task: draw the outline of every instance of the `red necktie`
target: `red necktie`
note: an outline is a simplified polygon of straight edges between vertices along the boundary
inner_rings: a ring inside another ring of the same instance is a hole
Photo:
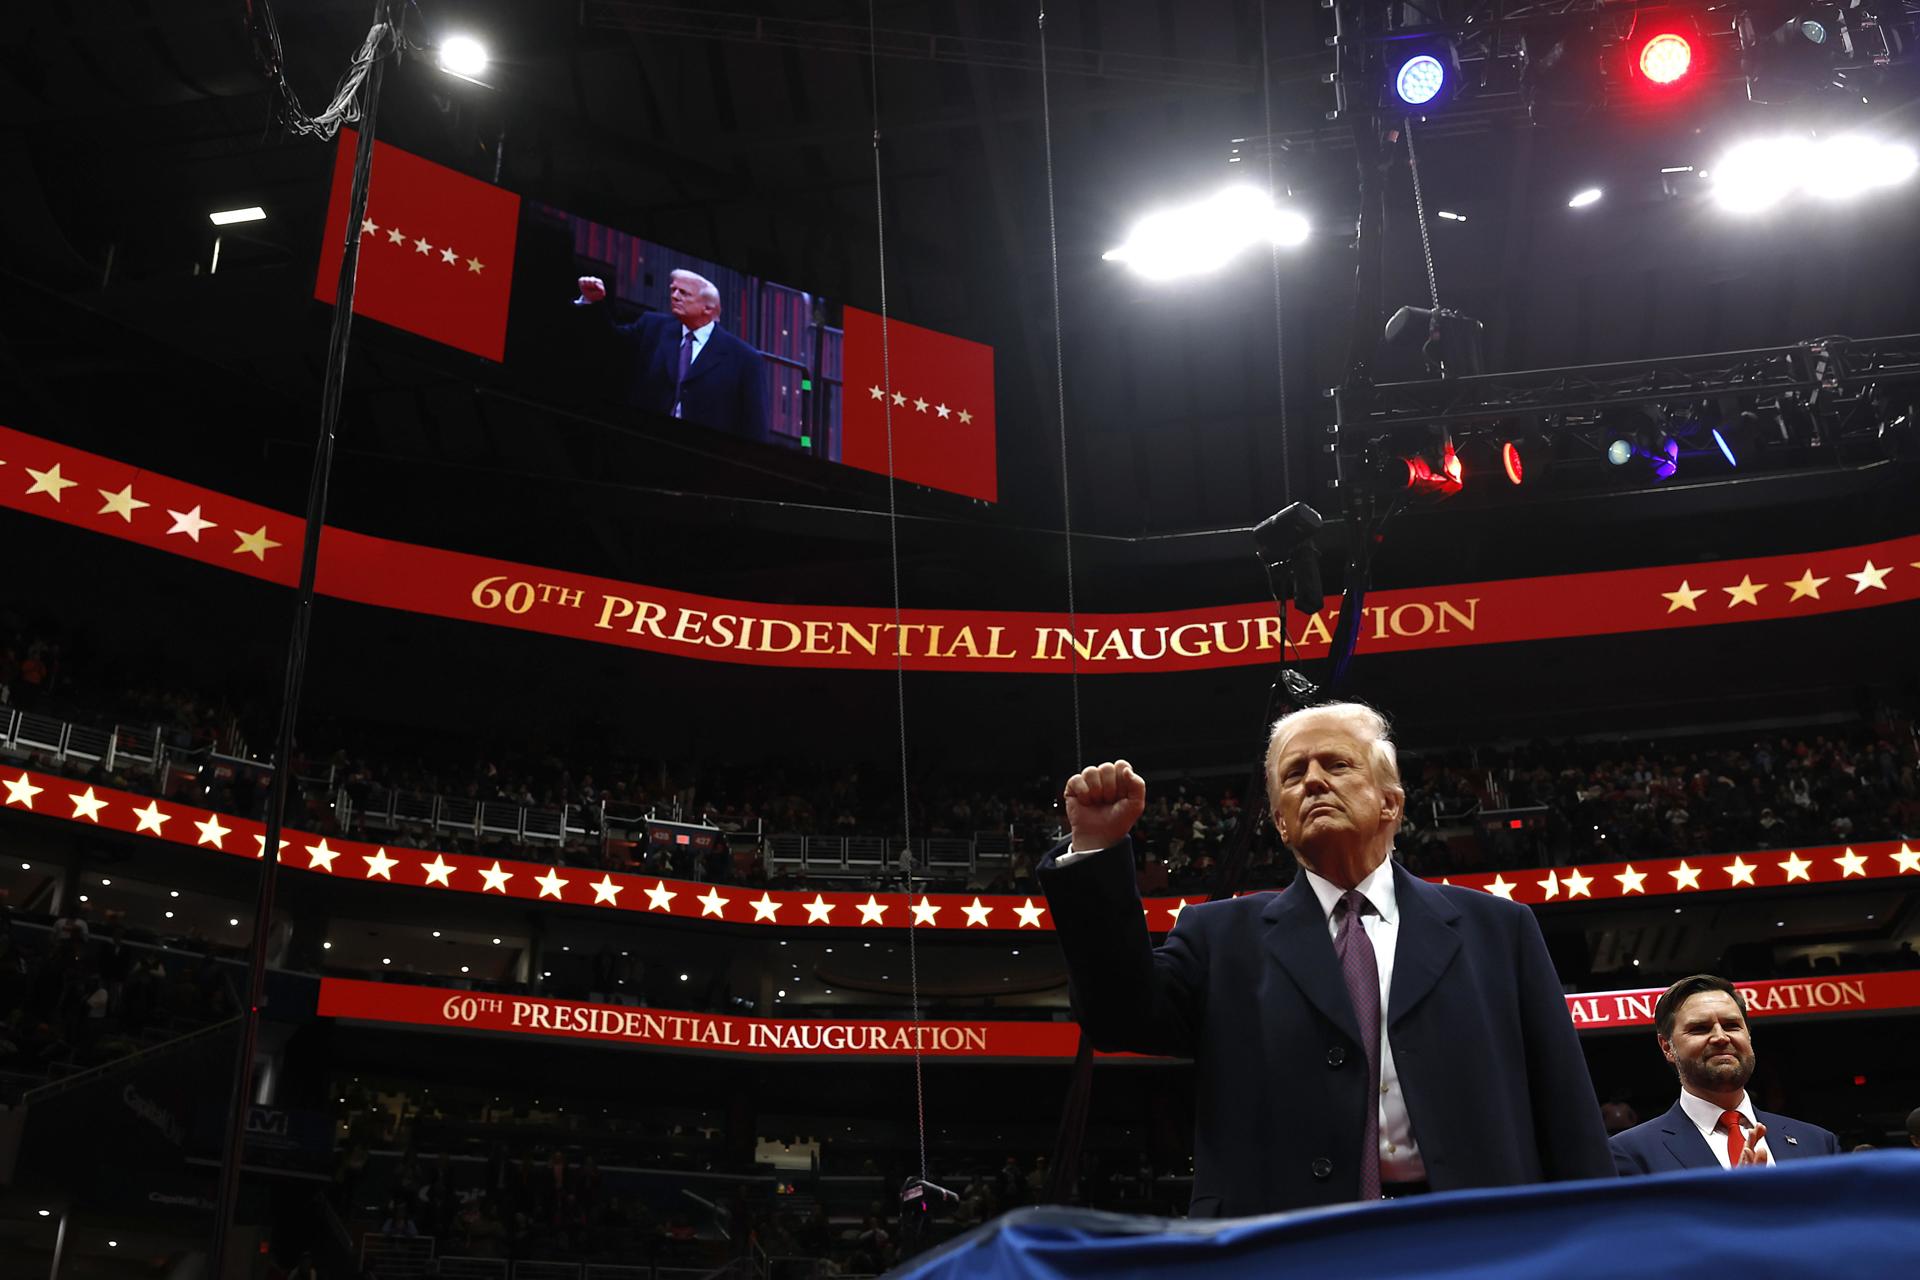
[[[1746,1144],[1742,1127],[1742,1115],[1736,1110],[1727,1110],[1721,1117],[1722,1124],[1727,1133],[1729,1167],[1737,1167],[1744,1153]]]

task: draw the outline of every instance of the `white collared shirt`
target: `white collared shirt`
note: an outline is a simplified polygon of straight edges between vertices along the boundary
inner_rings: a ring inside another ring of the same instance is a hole
[[[1728,1136],[1721,1126],[1723,1110],[1719,1105],[1688,1092],[1683,1088],[1679,1098],[1682,1110],[1696,1126],[1722,1168],[1731,1168],[1728,1147]],[[1743,1132],[1750,1134],[1757,1122],[1750,1096],[1744,1092],[1736,1109],[1740,1113]],[[1760,1141],[1758,1153],[1768,1166],[1775,1163],[1764,1137]]]
[[[1375,954],[1380,981],[1380,1089],[1378,1098],[1381,1178],[1387,1182],[1424,1181],[1426,1174],[1397,1071],[1386,1026],[1399,920],[1391,857],[1387,858],[1355,887],[1374,909],[1360,917]],[[1327,920],[1330,935],[1337,937],[1339,925],[1332,915],[1345,891],[1304,866],[1302,870]]]
[[[673,358],[674,363],[673,367],[677,372],[678,364],[678,353],[680,346],[684,345],[687,335],[691,332],[693,344],[688,363],[689,373],[708,341],[717,321],[710,321],[699,328],[689,331],[683,326],[681,335],[676,341]],[[672,413],[677,418],[682,416],[682,404],[676,400]]]

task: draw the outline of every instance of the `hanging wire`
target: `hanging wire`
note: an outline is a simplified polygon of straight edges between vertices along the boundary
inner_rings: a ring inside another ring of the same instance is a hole
[[[1425,265],[1430,294],[1430,306],[1437,310],[1441,305],[1438,291],[1434,257],[1414,139],[1413,120],[1408,116],[1404,128],[1408,151],[1408,158]]]
[[[879,295],[883,398],[887,462],[888,526],[893,614],[896,639],[901,633],[902,613],[894,451],[886,261],[883,201],[877,41],[873,0],[868,0],[869,56],[872,103],[872,147],[879,274]],[[921,1016],[918,983],[916,936],[918,920],[913,910],[914,860],[911,831],[911,796],[904,672],[904,646],[895,643],[896,698],[900,756],[903,842],[902,863],[905,873],[905,893],[908,916],[907,936],[910,980],[910,1016],[915,1027],[913,1061],[920,1179],[925,1182],[929,1175],[923,1062],[918,1032]]]
[[[1292,501],[1290,441],[1288,413],[1280,257],[1280,245],[1270,243],[1269,250],[1273,295],[1277,388],[1279,403],[1278,433],[1280,445],[1282,506]],[[1267,141],[1267,185],[1270,205],[1275,201],[1277,194],[1275,155],[1277,148],[1273,127],[1271,57],[1269,50],[1267,1],[1261,0],[1261,40],[1265,134]],[[1286,660],[1285,614],[1282,610],[1282,663]]]
[[[386,52],[389,44],[397,51],[402,40],[391,22],[375,21],[334,90],[330,103],[317,115],[307,115],[285,73],[285,59],[277,23],[269,0],[257,0],[250,8],[252,33],[261,70],[271,80],[280,97],[286,126],[293,132],[331,141],[342,125],[356,124],[360,118],[360,88],[374,62]]]
[[[1070,678],[1074,747],[1073,767],[1078,768],[1085,764],[1082,729],[1077,646],[1073,643],[1078,633],[1070,491],[1066,409],[1064,393],[1064,366],[1059,277],[1059,264],[1046,31],[1046,15],[1044,4],[1038,10],[1039,53],[1050,255],[1057,414],[1060,449],[1062,513],[1069,631]]]

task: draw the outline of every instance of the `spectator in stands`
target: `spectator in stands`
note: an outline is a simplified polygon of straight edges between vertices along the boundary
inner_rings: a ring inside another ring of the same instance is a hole
[[[1678,980],[1655,1002],[1656,1039],[1663,1054],[1674,1067],[1681,1087],[1679,1098],[1666,1114],[1617,1134],[1610,1141],[1616,1166],[1622,1176],[1701,1168],[1739,1168],[1772,1165],[1780,1158],[1799,1158],[1840,1153],[1839,1138],[1825,1129],[1755,1108],[1746,1090],[1755,1066],[1743,997],[1728,980],[1701,973]]]
[[[1538,925],[1528,908],[1477,891],[1433,886],[1392,865],[1390,854],[1406,803],[1386,722],[1373,708],[1346,702],[1284,716],[1272,729],[1266,769],[1276,826],[1304,869],[1287,893],[1189,905],[1160,949],[1152,949],[1134,879],[1128,834],[1145,807],[1147,784],[1123,761],[1091,767],[1069,780],[1064,794],[1072,835],[1041,868],[1082,1024],[1095,1047],[1192,1057],[1199,1075],[1192,1215],[1237,1216],[1407,1192],[1603,1176],[1611,1166],[1590,1077]]]

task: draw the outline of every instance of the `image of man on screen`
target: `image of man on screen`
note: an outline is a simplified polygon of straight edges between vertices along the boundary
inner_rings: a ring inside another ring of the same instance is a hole
[[[593,308],[605,316],[624,349],[618,394],[631,406],[760,442],[768,440],[767,373],[759,351],[718,324],[721,304],[718,288],[703,276],[685,269],[671,272],[668,314],[648,312],[625,324],[615,323],[604,304],[608,292],[602,279],[592,276],[579,277],[577,305]]]

